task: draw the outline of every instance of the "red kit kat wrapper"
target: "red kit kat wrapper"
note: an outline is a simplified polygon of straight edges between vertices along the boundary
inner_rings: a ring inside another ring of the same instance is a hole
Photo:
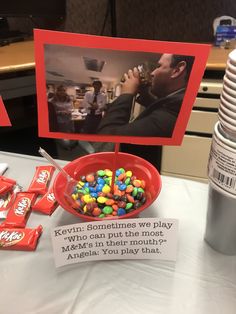
[[[9,210],[7,214],[7,216],[3,223],[0,226],[0,227],[15,228],[24,228],[26,225],[31,209],[31,205],[34,203],[36,196],[34,193],[22,192],[18,192],[12,206]]]
[[[40,166],[36,167],[36,169],[35,174],[29,187],[27,191],[30,192],[43,195],[43,194],[47,193],[50,182],[52,178],[53,174],[55,170],[55,167],[53,166],[47,165],[49,166]]]
[[[13,190],[14,186],[15,185],[9,182],[4,181],[0,179],[0,196],[8,192]]]
[[[0,227],[0,250],[16,250],[29,251],[33,251],[36,249],[38,241],[43,229],[41,225],[39,225],[36,229],[32,229],[26,228],[27,229],[15,228],[14,229],[8,228],[4,228]]]
[[[50,188],[48,192],[38,201],[32,206],[32,210],[35,211],[37,211],[47,215],[51,215],[56,209],[59,205],[55,198],[53,191],[53,188]]]
[[[14,179],[8,178],[4,176],[0,176],[0,181],[11,183],[13,185],[17,184],[16,183],[16,181]]]
[[[8,210],[12,205],[15,199],[16,193],[20,191],[21,189],[22,188],[18,185],[14,185],[14,183],[13,182],[9,182],[1,179],[1,176],[0,178],[0,212],[4,212],[5,212],[3,216],[2,213],[1,213],[0,218],[6,217],[6,214]]]

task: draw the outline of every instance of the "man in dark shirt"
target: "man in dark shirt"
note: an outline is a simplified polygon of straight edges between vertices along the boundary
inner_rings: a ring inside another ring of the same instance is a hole
[[[105,116],[102,120],[98,128],[98,134],[123,135],[129,136],[166,137],[171,137],[173,132],[178,115],[181,107],[185,92],[194,59],[194,57],[169,54],[163,54],[157,63],[157,66],[151,74],[150,94],[154,96],[149,97],[148,103],[141,103],[145,106],[145,110],[134,120],[130,122],[130,117],[134,100],[139,92],[142,100],[141,82],[139,72],[137,68],[130,70],[124,76],[125,80],[121,87],[121,94],[110,106]]]

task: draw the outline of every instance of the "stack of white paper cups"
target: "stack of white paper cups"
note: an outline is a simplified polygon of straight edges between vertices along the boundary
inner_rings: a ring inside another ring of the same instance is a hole
[[[219,109],[219,122],[216,123],[214,130],[208,165],[209,191],[205,237],[206,242],[214,249],[224,254],[232,255],[236,255],[236,49],[229,54],[226,71],[223,82],[223,89],[221,95]]]
[[[233,50],[229,55],[225,75],[223,81],[223,88],[220,99],[219,112],[218,117],[219,115],[219,120],[223,128],[230,138],[236,139],[236,50]]]

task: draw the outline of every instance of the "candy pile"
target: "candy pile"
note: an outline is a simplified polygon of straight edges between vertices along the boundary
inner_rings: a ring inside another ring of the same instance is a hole
[[[95,173],[91,173],[80,177],[77,186],[73,188],[71,196],[74,209],[85,215],[102,218],[121,216],[135,210],[141,206],[146,202],[145,185],[145,181],[136,177],[130,170],[127,171],[122,168],[116,169],[113,192],[111,187],[112,183],[112,173],[111,169],[99,170]]]
[[[55,169],[52,165],[37,166],[36,168],[34,176],[28,188],[23,191],[17,190],[18,185],[17,185],[15,180],[1,176],[0,177],[0,214],[0,218],[4,218],[4,220],[0,225],[0,250],[22,250],[33,251],[36,249],[38,241],[43,229],[41,225],[33,229],[31,228],[27,228],[27,222],[32,211],[37,211],[43,214],[50,215],[54,212],[58,205],[53,194],[52,190],[49,186]]]

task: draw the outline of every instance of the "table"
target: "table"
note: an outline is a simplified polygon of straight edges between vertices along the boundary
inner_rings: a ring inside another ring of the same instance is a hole
[[[0,74],[12,72],[31,70],[35,68],[34,53],[34,44],[33,40],[26,40],[28,41],[24,41],[15,43],[11,43],[11,44],[6,46],[0,47]]]
[[[56,269],[54,263],[50,234],[50,230],[57,226],[80,222],[78,218],[68,213],[59,207],[51,217],[32,212],[26,227],[35,227],[42,223],[44,230],[35,252],[5,251],[0,251],[1,305],[0,313],[9,314],[98,314],[105,313],[140,314],[158,313],[173,314],[203,314],[214,313],[235,314],[236,302],[236,256],[226,256],[215,251],[208,246],[203,239],[204,235],[207,203],[208,185],[204,183],[162,176],[163,186],[160,196],[150,208],[143,212],[142,217],[154,217],[175,218],[179,219],[178,252],[176,262],[152,260],[133,260],[88,262],[80,263]],[[33,176],[36,166],[48,163],[41,158],[2,152],[0,152],[0,162],[7,162],[9,166],[6,176],[17,179],[18,183],[27,188]],[[65,165],[66,161],[59,161],[61,165]]]
[[[34,56],[34,40],[29,40],[27,41],[20,42],[9,44],[11,45],[5,46],[0,48],[0,56],[1,54],[0,63],[0,73],[4,73],[20,71],[34,69],[35,65]],[[228,54],[234,49],[223,49],[218,47],[212,46],[208,59],[206,66],[206,69],[214,69],[225,70]]]
[[[13,99],[17,97],[21,97],[36,94],[35,79],[35,73],[34,50],[34,43],[31,39],[27,41],[19,42],[10,44],[6,46],[0,47],[0,79],[1,83],[0,92],[4,100],[9,99]]]
[[[0,47],[0,93],[12,124],[12,127],[0,128],[0,134],[1,138],[0,145],[1,150],[24,153],[35,154],[36,145],[42,145],[49,150],[52,155],[57,155],[57,147],[54,139],[48,139],[38,138],[37,121],[37,104],[36,93],[35,72],[34,49],[34,40],[25,40],[25,41],[13,43],[9,45]]]
[[[206,66],[206,69],[209,70],[218,70],[225,71],[228,55],[233,49],[233,48],[228,49],[224,49],[219,47],[212,46],[208,59]]]

